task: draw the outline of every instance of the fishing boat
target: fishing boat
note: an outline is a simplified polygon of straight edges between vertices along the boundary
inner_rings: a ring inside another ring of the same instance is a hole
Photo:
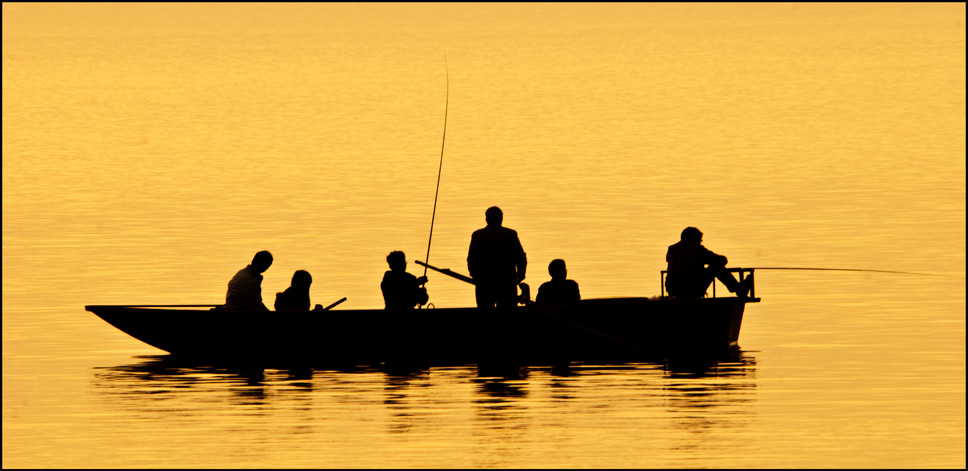
[[[760,302],[753,289],[747,297],[706,297],[699,299],[677,299],[667,296],[586,299],[570,304],[545,305],[522,299],[523,305],[505,309],[453,308],[398,310],[370,309],[335,309],[301,312],[274,311],[266,312],[230,311],[214,305],[173,306],[91,305],[84,307],[120,330],[145,343],[175,355],[228,361],[270,363],[295,362],[306,365],[453,364],[504,362],[526,365],[558,365],[571,362],[609,362],[722,352],[737,344],[746,303]],[[751,278],[753,269],[730,269]]]

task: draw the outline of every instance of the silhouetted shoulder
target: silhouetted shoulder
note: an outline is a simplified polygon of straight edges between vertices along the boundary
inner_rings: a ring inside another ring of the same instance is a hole
[[[309,291],[305,292],[291,287],[282,292],[277,293],[274,307],[276,311],[308,311],[310,307]]]
[[[543,283],[539,288],[536,298],[536,302],[546,304],[558,304],[575,302],[581,300],[578,283],[573,280],[567,279],[565,280],[554,280]]]
[[[381,287],[387,309],[412,309],[417,304],[421,304],[426,302],[426,291],[420,288],[418,285],[416,276],[406,272],[389,270],[385,272]]]

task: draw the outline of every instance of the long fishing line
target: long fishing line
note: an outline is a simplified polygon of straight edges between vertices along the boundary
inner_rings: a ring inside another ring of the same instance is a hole
[[[442,166],[446,136],[447,118],[449,106],[449,72],[447,69],[446,55],[445,58],[446,95],[445,102],[445,112],[443,132],[437,182],[436,186],[430,233],[428,240],[428,244],[427,253],[424,261],[429,264],[429,257],[437,203],[439,192],[439,187],[441,178]],[[427,273],[427,268],[425,265],[423,276],[426,277]]]
[[[965,278],[951,275],[913,272],[897,271],[884,270],[862,269],[840,268],[801,267],[752,267],[749,269],[760,270],[804,270],[827,271],[838,271],[861,272],[885,273],[930,276],[935,276],[955,278]]]

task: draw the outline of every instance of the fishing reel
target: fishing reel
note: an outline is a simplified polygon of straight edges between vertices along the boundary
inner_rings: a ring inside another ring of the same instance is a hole
[[[526,283],[522,282],[517,285],[521,291],[517,299],[519,304],[526,304],[531,301],[530,296],[530,286]]]

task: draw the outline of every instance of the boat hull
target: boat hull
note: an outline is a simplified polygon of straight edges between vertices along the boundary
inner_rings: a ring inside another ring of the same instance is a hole
[[[387,363],[433,364],[506,363],[555,365],[570,362],[609,362],[680,355],[705,355],[722,351],[737,343],[746,303],[760,300],[736,297],[677,300],[670,298],[615,298],[583,300],[575,304],[542,306],[521,306],[511,309],[456,308],[412,310],[342,310],[299,312],[238,312],[218,310],[140,308],[127,306],[85,306],[89,310],[118,329],[147,344],[176,355],[209,358],[224,361],[272,363],[295,362],[311,365],[357,365]]]

